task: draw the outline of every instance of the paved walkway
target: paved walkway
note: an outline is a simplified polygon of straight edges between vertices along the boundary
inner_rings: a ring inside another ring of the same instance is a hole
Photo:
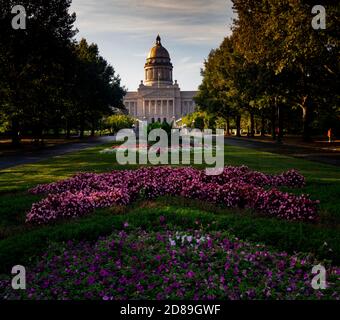
[[[280,145],[268,142],[262,142],[258,141],[250,140],[246,138],[226,137],[225,142],[226,146],[227,145],[250,148],[262,151],[281,154],[313,161],[338,166],[340,166],[340,152],[336,152],[320,150],[313,148],[304,147],[289,145],[284,144]]]
[[[49,147],[38,151],[24,152],[22,154],[18,155],[0,156],[0,170],[8,168],[22,164],[33,163],[53,157],[64,154],[79,151],[88,148],[107,143],[114,141],[115,137],[111,136],[105,136],[86,140],[83,142],[78,142],[59,145],[53,147]]]

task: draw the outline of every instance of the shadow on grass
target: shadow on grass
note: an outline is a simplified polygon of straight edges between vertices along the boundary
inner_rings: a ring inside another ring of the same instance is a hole
[[[99,210],[88,216],[67,221],[61,221],[47,226],[33,227],[27,227],[25,231],[11,236],[0,241],[0,272],[3,272],[15,264],[27,264],[31,258],[38,258],[47,248],[50,242],[59,242],[71,240],[78,241],[84,240],[93,241],[97,240],[99,236],[104,236],[112,233],[114,229],[122,229],[123,223],[128,222],[129,226],[128,230],[132,232],[137,228],[156,231],[165,228],[160,222],[160,216],[164,217],[168,225],[180,229],[201,229],[205,232],[214,231],[227,231],[241,239],[258,243],[263,243],[273,248],[289,252],[309,252],[314,254],[320,259],[329,259],[338,264],[340,263],[340,233],[336,230],[304,223],[281,221],[276,219],[260,217],[249,211],[223,209],[207,206],[203,203],[181,198],[162,197],[154,201],[140,201],[129,207],[116,207]]]

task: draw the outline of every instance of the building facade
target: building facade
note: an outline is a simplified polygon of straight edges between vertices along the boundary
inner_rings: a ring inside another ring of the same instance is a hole
[[[139,120],[144,121],[153,122],[157,121],[161,122],[166,121],[169,123],[180,120],[184,116],[195,111],[195,103],[193,98],[198,91],[181,91],[177,81],[173,81],[173,67],[169,53],[162,45],[160,36],[158,36],[154,47],[149,52],[144,69],[145,69],[145,79],[141,83],[137,91],[133,92],[128,92],[124,99],[124,104],[130,115]]]

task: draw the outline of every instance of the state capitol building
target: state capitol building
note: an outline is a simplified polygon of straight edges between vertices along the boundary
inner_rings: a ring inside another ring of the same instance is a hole
[[[198,91],[181,91],[177,82],[177,80],[173,81],[173,67],[169,53],[162,45],[160,36],[158,36],[155,45],[149,52],[144,69],[145,69],[145,80],[141,82],[137,92],[128,92],[124,99],[124,104],[130,115],[139,120],[151,122],[159,121],[160,122],[166,121],[170,123],[178,120],[189,113],[193,112],[195,108],[195,103],[193,98]]]

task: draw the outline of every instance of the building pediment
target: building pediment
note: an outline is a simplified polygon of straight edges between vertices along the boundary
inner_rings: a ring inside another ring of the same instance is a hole
[[[173,89],[165,90],[160,90],[158,88],[151,92],[146,92],[140,91],[140,97],[142,97],[144,99],[156,99],[163,98],[161,99],[168,98],[173,98],[175,97],[175,93]]]

